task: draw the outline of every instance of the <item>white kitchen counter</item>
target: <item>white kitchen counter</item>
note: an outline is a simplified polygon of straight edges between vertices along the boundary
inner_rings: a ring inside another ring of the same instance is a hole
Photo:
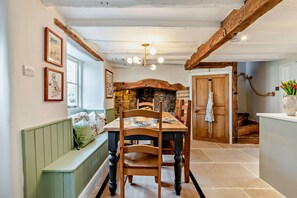
[[[261,178],[272,186],[281,193],[288,198],[296,198],[297,192],[297,117],[293,116],[287,116],[286,114],[278,113],[259,113],[256,115],[260,117],[260,144],[259,148],[260,152],[260,178]]]
[[[297,117],[295,116],[288,116],[284,113],[257,113],[257,116],[262,117],[270,118],[280,120],[288,121],[293,122],[297,122]]]

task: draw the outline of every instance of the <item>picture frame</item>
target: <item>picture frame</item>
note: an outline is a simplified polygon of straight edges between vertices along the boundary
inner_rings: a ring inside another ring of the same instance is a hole
[[[106,98],[113,98],[113,72],[109,71],[111,70],[105,69],[105,92]]]
[[[47,101],[63,101],[64,91],[64,73],[60,71],[46,67],[45,66],[44,77],[44,100]]]
[[[45,29],[45,53],[45,61],[57,66],[62,67],[63,67],[63,38],[47,27]]]

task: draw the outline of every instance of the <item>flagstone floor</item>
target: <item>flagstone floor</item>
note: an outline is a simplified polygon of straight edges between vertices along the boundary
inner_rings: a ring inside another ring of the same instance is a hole
[[[285,197],[275,190],[268,184],[259,178],[259,150],[258,145],[253,145],[241,144],[231,145],[227,144],[198,141],[192,141],[191,148],[191,164],[190,168],[201,188],[207,198],[280,198]],[[135,177],[132,185],[127,182],[125,186],[127,198],[140,198],[157,197],[157,186],[154,182],[154,177]],[[172,167],[164,167],[162,170],[162,197],[179,197],[174,194],[173,182],[174,178],[173,169]],[[192,182],[188,184],[183,183],[181,198],[195,198],[199,196]],[[110,197],[108,187],[107,185],[101,197],[104,198]],[[92,198],[95,197],[99,189],[97,187],[93,193]],[[113,198],[119,198],[119,187],[117,190],[117,195]]]
[[[207,198],[278,198],[285,197],[275,190],[268,184],[259,178],[259,150],[258,145],[248,144],[236,144],[232,145],[226,144],[197,141],[193,141],[191,147],[191,170]]]

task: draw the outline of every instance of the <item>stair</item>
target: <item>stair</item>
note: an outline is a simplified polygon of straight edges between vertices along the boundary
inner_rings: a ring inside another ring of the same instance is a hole
[[[252,121],[251,121],[248,119],[249,115],[248,113],[239,113],[238,116],[238,143],[247,144],[259,144],[259,123]]]

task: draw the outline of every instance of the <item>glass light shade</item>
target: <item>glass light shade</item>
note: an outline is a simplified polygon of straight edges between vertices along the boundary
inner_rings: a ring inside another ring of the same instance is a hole
[[[164,62],[164,58],[163,57],[159,57],[158,59],[158,63],[160,63],[160,64]]]
[[[139,63],[140,62],[139,57],[135,56],[133,58],[133,62],[135,63]]]
[[[154,47],[150,48],[150,53],[151,55],[155,55],[156,53],[156,48],[152,48]]]
[[[133,62],[133,60],[130,56],[127,60],[128,65],[129,64],[132,64]]]
[[[150,68],[152,71],[156,70],[156,65],[154,64],[153,63],[150,67]]]

